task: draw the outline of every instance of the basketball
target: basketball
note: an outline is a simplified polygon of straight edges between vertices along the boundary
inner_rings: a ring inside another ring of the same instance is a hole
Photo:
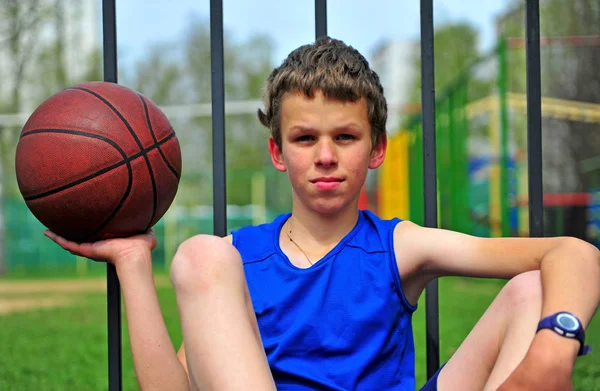
[[[180,178],[182,162],[179,142],[169,121],[160,109],[146,97],[124,86],[107,82],[87,82],[63,90],[51,96],[35,110],[24,125],[17,145],[15,166],[18,187],[29,210],[48,229],[69,240],[77,242],[91,242],[109,238],[129,236],[147,231],[165,214],[175,198]]]

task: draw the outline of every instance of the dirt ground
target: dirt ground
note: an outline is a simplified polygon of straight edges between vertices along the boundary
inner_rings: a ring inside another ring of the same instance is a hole
[[[41,308],[52,308],[72,305],[77,301],[73,294],[74,293],[106,292],[106,278],[95,278],[92,279],[37,280],[13,281],[0,281],[0,316],[15,312],[28,311],[35,310]],[[156,277],[155,282],[157,286],[166,286],[170,284],[168,277]]]

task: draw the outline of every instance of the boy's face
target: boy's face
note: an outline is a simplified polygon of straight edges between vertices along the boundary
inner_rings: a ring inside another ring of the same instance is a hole
[[[319,213],[328,214],[335,213],[347,206],[357,202],[369,168],[374,169],[380,166],[384,159],[386,146],[385,134],[374,148],[371,143],[371,127],[368,119],[367,104],[364,99],[353,102],[343,102],[326,98],[319,90],[312,100],[301,93],[283,95],[280,122],[282,142],[282,148],[278,148],[272,136],[269,140],[269,149],[274,166],[280,171],[287,172],[294,192],[294,202],[299,201],[306,207]]]

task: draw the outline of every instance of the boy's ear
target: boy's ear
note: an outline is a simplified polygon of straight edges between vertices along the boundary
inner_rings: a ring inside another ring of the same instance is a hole
[[[387,144],[387,137],[386,133],[383,133],[373,148],[371,152],[369,167],[371,169],[375,169],[379,167],[383,162],[386,154]]]
[[[287,171],[281,150],[277,144],[272,136],[269,136],[268,146],[271,159],[274,166],[278,171],[283,172]]]

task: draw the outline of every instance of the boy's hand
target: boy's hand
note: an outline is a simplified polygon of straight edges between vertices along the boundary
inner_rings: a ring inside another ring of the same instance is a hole
[[[126,263],[130,260],[136,259],[140,259],[140,254],[142,259],[150,259],[150,251],[155,248],[157,243],[154,231],[150,230],[146,233],[124,238],[118,238],[110,239],[89,243],[76,243],[65,239],[48,230],[43,233],[64,249],[68,251],[72,254],[88,258],[95,261],[111,263],[118,268],[120,263]]]

